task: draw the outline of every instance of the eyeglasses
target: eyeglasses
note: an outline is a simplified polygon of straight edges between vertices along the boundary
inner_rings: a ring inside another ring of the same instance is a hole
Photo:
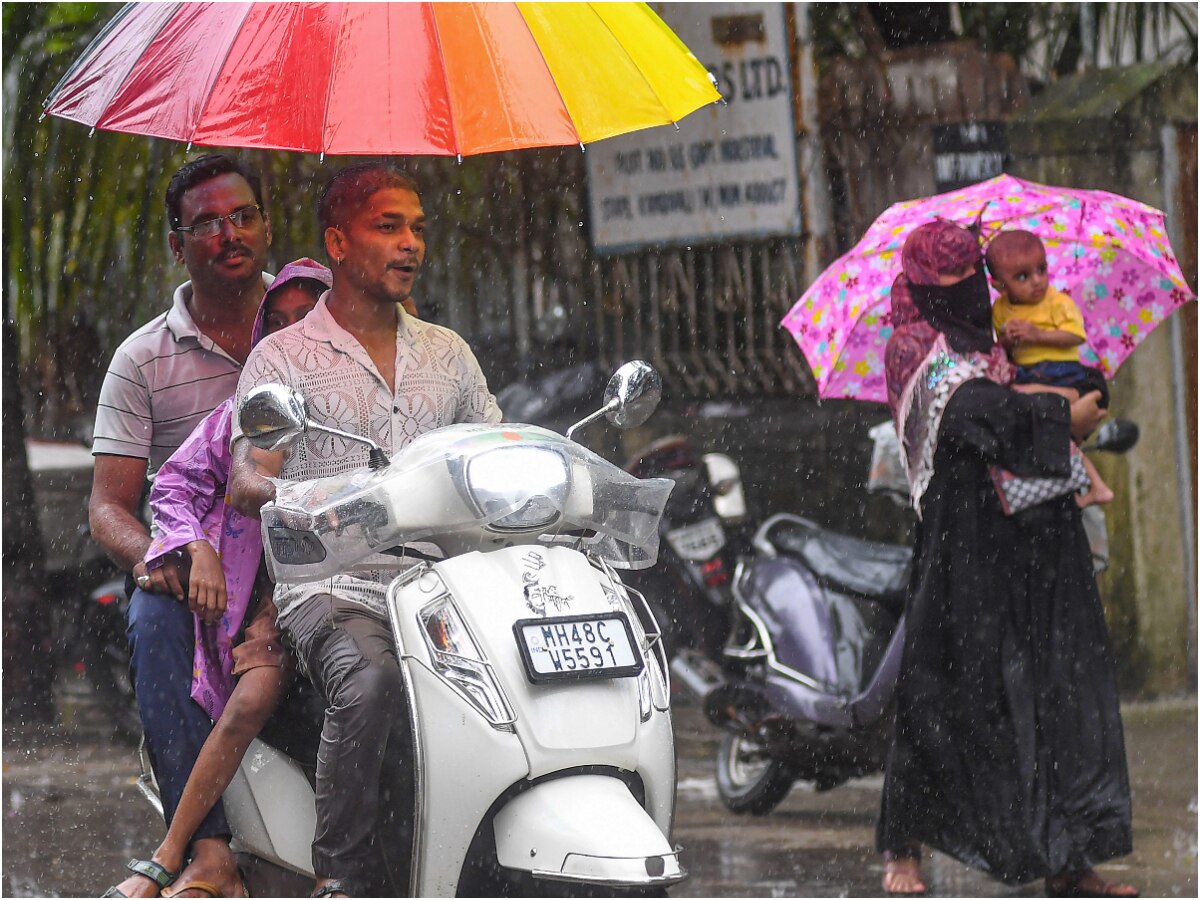
[[[220,216],[196,222],[188,226],[176,226],[175,231],[191,235],[195,239],[210,239],[221,232],[223,222],[228,219],[233,226],[238,229],[243,229],[253,226],[262,220],[262,211],[257,205],[249,205],[238,209],[225,216]]]

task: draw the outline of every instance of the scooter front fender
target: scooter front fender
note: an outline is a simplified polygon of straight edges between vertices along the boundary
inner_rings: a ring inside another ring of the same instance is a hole
[[[541,782],[508,802],[495,816],[494,825],[498,861],[504,867],[529,872],[536,877],[548,880],[642,887],[665,886],[684,880],[686,873],[679,864],[678,855],[650,815],[641,807],[624,783],[614,777],[601,775],[574,775]]]

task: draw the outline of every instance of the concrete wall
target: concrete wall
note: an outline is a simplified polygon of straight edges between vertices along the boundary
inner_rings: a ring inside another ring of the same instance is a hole
[[[1191,487],[1181,486],[1180,469],[1194,464],[1195,437],[1187,438],[1188,422],[1176,397],[1182,380],[1190,380],[1193,393],[1196,371],[1180,371],[1169,322],[1153,332],[1121,368],[1112,383],[1112,414],[1133,419],[1142,427],[1140,444],[1124,458],[1097,458],[1097,464],[1118,495],[1109,512],[1112,566],[1100,581],[1125,688],[1152,694],[1195,689],[1195,592],[1187,523],[1196,521]],[[1163,149],[1161,123],[1131,116],[1105,120],[1057,122],[1009,122],[1009,138],[1015,175],[1044,183],[1112,190],[1162,209],[1172,205],[1164,194],[1165,183],[1194,192],[1197,186],[1167,179]],[[1196,244],[1194,224],[1190,234],[1174,238]],[[1180,458],[1180,445],[1192,459]]]

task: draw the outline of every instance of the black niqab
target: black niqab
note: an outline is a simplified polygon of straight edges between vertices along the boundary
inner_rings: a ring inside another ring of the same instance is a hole
[[[949,286],[909,284],[913,303],[924,318],[936,329],[946,334],[951,347],[958,353],[980,352],[989,353],[994,344],[990,295],[985,274],[980,266],[972,276]]]

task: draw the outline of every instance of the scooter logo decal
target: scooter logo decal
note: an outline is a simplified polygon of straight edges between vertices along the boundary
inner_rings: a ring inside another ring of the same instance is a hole
[[[530,610],[542,616],[547,615],[546,608],[547,604],[552,605],[559,613],[573,602],[573,596],[561,594],[556,585],[544,585],[540,583],[540,572],[548,565],[543,555],[535,551],[531,551],[522,558],[525,570],[522,574],[525,602]]]
[[[536,579],[538,572],[545,568],[547,564],[545,559],[540,553],[531,550],[521,559],[527,571],[524,576],[525,580]]]
[[[602,587],[605,598],[608,604],[615,610],[623,610],[623,604],[620,596],[611,585],[602,583]]]

